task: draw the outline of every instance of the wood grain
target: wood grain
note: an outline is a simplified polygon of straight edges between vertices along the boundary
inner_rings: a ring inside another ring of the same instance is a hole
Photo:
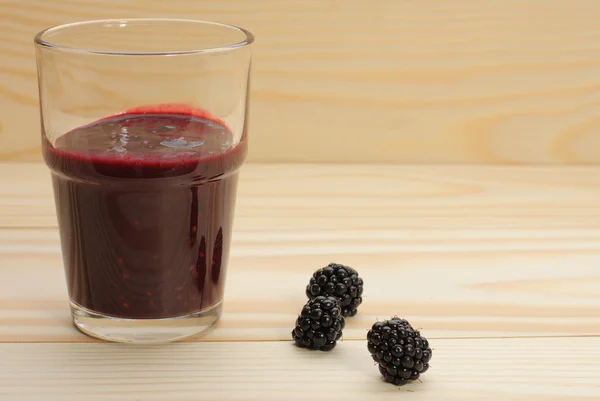
[[[381,230],[435,228],[451,230],[520,228],[536,232],[556,228],[562,230],[600,227],[600,167],[591,167],[411,166],[406,165],[266,164],[248,163],[242,167],[236,217],[237,230],[249,229],[267,234],[276,230],[288,233],[302,231],[316,236],[325,230],[334,230],[333,237],[346,230],[372,233]],[[56,227],[56,220],[49,173],[44,165],[37,163],[0,163],[0,195],[0,227]]]
[[[365,297],[359,316],[348,321],[345,339],[362,339],[372,322],[397,314],[407,317],[433,338],[502,337],[600,335],[600,169],[589,167],[456,167],[345,165],[249,165],[244,167],[237,208],[224,318],[212,333],[195,341],[287,340],[294,321],[305,299],[303,289],[313,271],[333,260],[359,268],[366,282]],[[0,341],[71,342],[92,341],[70,326],[61,258],[48,174],[42,164],[0,164],[0,337]]]
[[[0,365],[0,400],[34,400],[42,394],[44,400],[206,400],[301,400],[325,398],[332,401],[373,399],[382,400],[457,401],[503,400],[520,401],[592,401],[599,400],[600,338],[582,338],[577,339],[523,339],[439,340],[432,342],[434,352],[430,370],[422,380],[399,389],[382,381],[362,341],[345,341],[329,354],[300,350],[288,342],[197,344],[173,344],[162,346],[124,346],[113,344],[1,344],[0,351],[3,361]]]
[[[524,163],[563,164],[596,164],[600,162],[600,119],[597,112],[600,101],[600,29],[600,4],[595,0],[494,0],[420,1],[398,0],[314,0],[292,1],[258,0],[174,0],[168,3],[157,0],[55,0],[0,0],[0,96],[0,119],[1,159],[26,160],[39,159],[39,124],[32,36],[39,30],[52,25],[86,19],[159,16],[208,19],[241,25],[256,33],[252,102],[250,159],[256,161],[338,161],[519,164]]]
[[[71,326],[48,172],[43,164],[5,163],[0,165],[0,401],[61,400],[296,400],[317,399],[340,400],[397,399],[428,401],[595,401],[600,399],[600,350],[600,168],[596,167],[485,167],[286,164],[247,164],[241,180],[224,315],[217,327],[204,337],[173,344],[142,346],[100,343],[81,334]],[[304,300],[303,288],[313,270],[333,260],[356,266],[365,280],[365,300],[357,317],[348,320],[343,339],[331,354],[297,349],[289,340],[289,332]],[[382,382],[365,348],[365,333],[372,322],[395,314],[404,316],[421,329],[434,348],[431,370],[420,381],[399,389]]]

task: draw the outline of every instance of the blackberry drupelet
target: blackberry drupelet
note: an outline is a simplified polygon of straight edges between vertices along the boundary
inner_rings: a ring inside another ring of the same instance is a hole
[[[309,299],[313,299],[319,296],[333,296],[339,299],[342,308],[342,315],[346,317],[356,316],[357,309],[362,302],[363,285],[363,281],[355,270],[350,267],[339,264],[331,263],[327,267],[317,270],[311,278],[306,290],[306,294]]]
[[[429,369],[429,362],[432,356],[432,351],[426,338],[420,335],[419,331],[414,329],[406,320],[395,317],[390,320],[375,323],[367,334],[368,344],[368,349],[374,361],[378,363],[380,372],[387,382],[397,385],[403,385],[418,378]]]
[[[314,299],[307,302],[303,308],[301,314],[296,321],[296,325],[292,333],[292,337],[297,346],[316,350],[329,351],[333,349],[336,345],[336,341],[341,338],[343,330],[345,326],[345,321],[341,314],[341,308],[338,299],[331,297],[319,296]]]

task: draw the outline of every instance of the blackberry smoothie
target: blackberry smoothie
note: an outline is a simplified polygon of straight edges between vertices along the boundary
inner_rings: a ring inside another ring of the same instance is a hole
[[[238,172],[246,156],[246,135],[235,145],[232,133],[224,123],[202,111],[183,107],[158,106],[153,108],[137,108],[73,130],[56,139],[53,145],[44,138],[43,151],[45,162],[51,169],[63,256],[70,298],[73,303],[90,311],[111,317],[131,319],[158,319],[184,316],[202,311],[219,304],[222,300],[231,236]]]

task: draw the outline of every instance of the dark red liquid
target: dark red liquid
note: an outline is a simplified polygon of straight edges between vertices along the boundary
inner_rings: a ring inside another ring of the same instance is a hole
[[[70,297],[73,302],[93,311],[122,318],[163,318],[185,315],[211,307],[222,300],[230,244],[238,171],[246,155],[245,134],[239,144],[233,145],[233,134],[221,123],[202,112],[162,108],[153,110],[144,109],[109,118],[74,130],[58,138],[53,146],[46,140],[43,145],[44,160],[51,167],[63,255]]]

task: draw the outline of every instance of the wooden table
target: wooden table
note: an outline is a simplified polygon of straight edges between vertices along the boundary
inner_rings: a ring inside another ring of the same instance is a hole
[[[39,164],[0,164],[0,400],[398,400],[440,401],[449,400],[600,400],[600,167],[506,167],[327,165],[245,165],[241,181],[224,316],[217,328],[204,338],[174,344],[141,346],[101,343],[78,333],[70,323],[51,189],[46,167]],[[343,342],[331,353],[303,351],[292,346],[289,335],[298,312],[305,301],[304,287],[312,271],[334,260],[358,268],[365,280],[365,300],[357,317],[348,320]],[[399,389],[382,382],[366,351],[365,333],[372,322],[397,314],[407,318],[427,336],[435,349],[431,369],[420,382]]]

